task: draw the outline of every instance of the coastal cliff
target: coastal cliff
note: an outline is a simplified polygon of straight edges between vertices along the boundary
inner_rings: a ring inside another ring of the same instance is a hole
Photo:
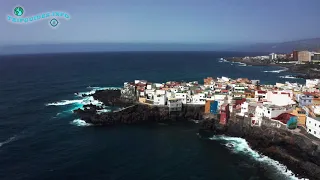
[[[96,106],[86,106],[91,108],[88,110],[83,110],[81,109],[75,110],[75,113],[79,115],[81,119],[91,124],[105,126],[105,125],[126,124],[135,124],[149,122],[166,122],[175,121],[196,120],[202,118],[202,112],[204,112],[204,106],[183,106],[182,111],[176,112],[169,112],[169,108],[165,107],[152,106],[141,104],[135,104],[128,107],[108,113],[96,114]]]
[[[175,112],[170,112],[167,106],[156,106],[141,104],[136,102],[132,99],[122,98],[120,90],[106,90],[98,91],[92,95],[96,100],[103,101],[105,105],[113,105],[119,107],[113,111],[100,114],[96,112],[104,108],[91,104],[84,107],[84,109],[78,109],[74,111],[80,118],[88,123],[99,126],[108,126],[120,124],[159,123],[169,123],[175,121],[202,120],[199,133],[207,132],[213,135],[224,135],[243,138],[247,140],[251,148],[284,164],[297,175],[301,177],[307,177],[310,179],[320,179],[320,147],[314,143],[314,140],[293,131],[271,127],[264,126],[258,127],[252,127],[249,120],[240,117],[232,116],[225,126],[219,124],[218,117],[209,114],[204,114],[204,106],[184,105],[181,111]]]
[[[201,119],[204,111],[204,106],[194,105],[187,105],[183,106],[181,111],[174,112],[170,112],[167,106],[154,106],[138,103],[134,99],[130,98],[125,98],[121,96],[121,90],[101,90],[97,91],[92,95],[95,100],[98,100],[107,106],[118,107],[113,110],[114,111],[102,113],[96,113],[104,107],[94,105],[92,104],[84,106],[84,109],[78,109],[73,111],[82,118],[81,119],[91,124],[105,126],[105,125],[126,124],[135,124],[147,122],[168,122],[173,121],[196,120]]]
[[[277,128],[264,126],[258,127],[252,127],[244,118],[237,118],[231,119],[225,127],[220,126],[216,120],[210,119],[206,120],[202,123],[202,127],[201,131],[208,130],[215,135],[220,135],[222,134],[228,136],[244,138],[249,144],[251,148],[265,155],[281,162],[285,165],[291,170],[299,177],[307,177],[310,179],[320,179],[320,149],[319,145],[309,138],[301,134],[294,133],[294,131],[285,130]]]

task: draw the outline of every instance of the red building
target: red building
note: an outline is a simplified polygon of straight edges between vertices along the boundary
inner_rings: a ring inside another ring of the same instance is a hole
[[[228,103],[225,103],[221,105],[220,112],[220,124],[225,125],[226,125],[228,121],[230,116],[229,105]]]
[[[296,51],[293,51],[293,59],[294,61],[298,61],[298,51],[294,50]]]

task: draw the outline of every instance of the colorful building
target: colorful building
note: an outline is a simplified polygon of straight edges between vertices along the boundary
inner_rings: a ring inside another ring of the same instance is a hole
[[[292,110],[291,114],[297,117],[298,122],[298,126],[302,126],[305,127],[306,125],[306,118],[307,118],[305,110],[304,110],[301,108],[297,108],[293,110]]]
[[[228,121],[230,116],[229,105],[228,103],[224,103],[226,104],[222,104],[220,110],[220,124],[225,125],[226,125]]]
[[[213,101],[207,100],[205,104],[205,113],[218,114],[218,101]]]
[[[298,122],[298,118],[295,116],[289,113],[283,113],[278,116],[274,118],[271,119],[276,120],[277,120],[283,123],[284,125],[285,123],[288,129],[293,129],[297,128]]]

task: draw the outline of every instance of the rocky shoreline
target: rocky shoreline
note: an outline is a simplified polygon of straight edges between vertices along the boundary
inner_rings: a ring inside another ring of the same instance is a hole
[[[272,128],[264,126],[258,127],[252,127],[242,118],[235,118],[230,121],[226,127],[221,127],[216,120],[207,120],[202,123],[202,131],[208,131],[208,129],[213,132],[213,134],[217,135],[221,134],[233,137],[239,137],[245,139],[249,144],[251,148],[269,157],[278,161],[287,166],[287,168],[294,172],[297,177],[302,178],[316,179],[320,179],[320,147],[307,138],[289,131],[276,128]]]
[[[314,64],[296,64],[276,63],[271,63],[268,61],[254,61],[250,59],[245,60],[239,57],[233,57],[231,58],[224,58],[228,61],[233,62],[237,62],[244,63],[248,65],[255,66],[275,66],[280,67],[287,68],[287,71],[292,73],[296,73],[298,74],[293,76],[297,78],[308,79],[315,79],[320,78],[320,71],[317,71],[317,69],[320,69],[320,65]]]
[[[80,118],[88,123],[99,126],[107,126],[119,124],[160,123],[167,123],[179,121],[202,120],[199,133],[206,132],[215,135],[219,135],[223,134],[228,136],[244,138],[250,144],[251,148],[284,164],[299,177],[306,177],[310,179],[320,179],[320,147],[315,145],[311,140],[302,136],[286,130],[268,127],[250,127],[250,122],[238,117],[232,116],[226,127],[218,123],[218,117],[210,115],[204,114],[204,106],[197,106],[191,105],[183,106],[182,111],[178,112],[169,112],[168,108],[164,106],[153,106],[137,103],[132,99],[121,98],[121,94],[120,90],[104,90],[98,91],[92,95],[95,99],[101,101],[107,106],[116,106],[120,109],[105,113],[97,114],[97,110],[102,109],[102,107],[96,106],[91,104],[84,107],[84,109],[78,109],[74,111]]]

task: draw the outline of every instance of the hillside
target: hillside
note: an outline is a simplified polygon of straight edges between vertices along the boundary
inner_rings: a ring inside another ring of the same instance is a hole
[[[293,41],[278,43],[266,43],[254,44],[246,46],[243,46],[239,48],[231,48],[227,50],[236,51],[240,51],[259,52],[266,52],[285,53],[291,52],[294,50],[319,50],[320,48],[320,38],[311,38],[313,39],[308,39]]]

